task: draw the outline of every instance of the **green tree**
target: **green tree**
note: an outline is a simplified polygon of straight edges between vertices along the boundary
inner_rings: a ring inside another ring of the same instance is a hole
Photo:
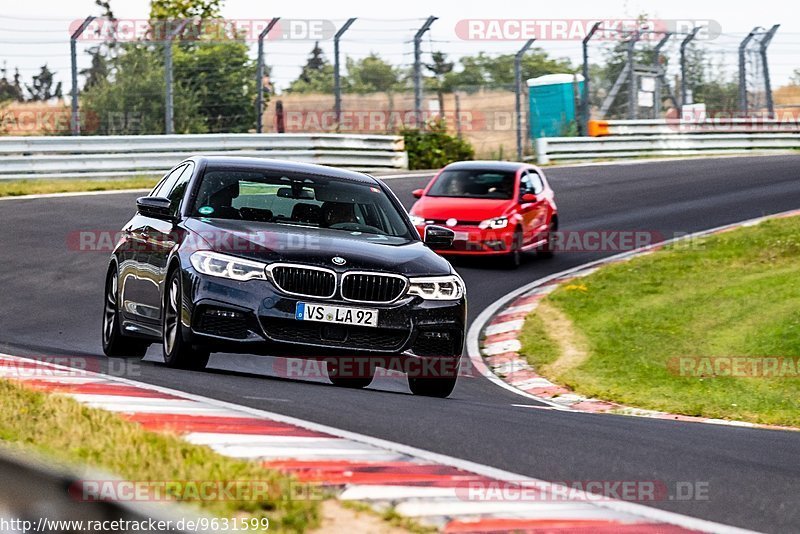
[[[299,78],[291,82],[286,92],[303,94],[312,93],[333,93],[334,87],[334,69],[332,65],[325,65],[320,71],[312,71],[309,76],[307,81]]]
[[[446,75],[447,81],[447,87],[451,90],[458,88],[472,93],[482,87],[490,89],[513,88],[514,80],[514,54],[505,54],[493,57],[482,52],[475,56],[467,56],[460,59],[461,69]],[[551,58],[542,48],[532,48],[523,57],[521,64],[521,71],[523,79],[527,79],[547,74],[560,73],[572,73],[577,71],[568,58]]]
[[[328,63],[320,46],[317,40],[312,50],[306,64],[303,68],[301,73],[299,79],[307,83],[310,82],[315,73],[321,72]]]
[[[256,87],[255,62],[249,58],[249,49],[243,38],[210,21],[195,24],[190,30],[172,43],[173,67],[173,93],[175,129],[178,133],[231,132],[248,132],[255,121],[254,106]],[[100,120],[99,131],[103,133],[164,133],[164,46],[156,37],[162,27],[155,23],[149,36],[153,39],[118,45],[107,65],[107,73],[103,76],[100,68],[95,69],[97,76],[87,80],[87,90],[84,96],[87,108],[93,111]],[[168,20],[187,17],[218,17],[221,1],[201,0],[153,0],[150,14]]]
[[[87,131],[108,135],[141,134],[163,134],[165,130],[164,75],[163,54],[160,47],[141,42],[120,44],[117,55],[110,60],[110,76],[91,87],[82,95],[83,107],[93,124],[87,125]],[[175,84],[174,99],[175,133],[204,133],[208,131],[205,119],[200,112],[201,104],[200,99],[178,79]]]
[[[222,41],[210,42],[204,41],[176,44],[173,56],[174,74],[173,79],[181,81],[180,90],[186,92],[188,97],[198,100],[198,112],[203,116],[209,132],[218,133],[245,133],[251,129],[255,120],[254,111],[256,88],[256,64],[249,58],[247,45],[243,41],[230,39]]]
[[[115,34],[103,36],[108,40],[106,42],[91,48],[87,51],[91,57],[91,62],[90,67],[80,70],[80,75],[85,77],[84,91],[93,86],[108,78],[109,72],[108,58],[112,55],[116,42]],[[109,0],[95,0],[95,5],[99,7],[102,11],[101,15],[102,19],[113,22],[117,20],[111,8]]]
[[[224,0],[151,0],[150,20],[177,19],[199,18],[202,19],[213,19],[221,17],[221,7]]]
[[[446,123],[442,120],[430,122],[426,130],[422,131],[418,129],[405,129],[400,132],[404,137],[405,147],[409,157],[409,169],[430,169],[439,168],[455,161],[472,160],[475,154],[473,148],[467,141],[447,133]]]
[[[4,66],[0,71],[2,74],[2,78],[0,78],[0,103],[8,101],[24,101],[24,94],[21,85],[19,70],[15,68],[15,73],[12,80],[8,80],[6,67]]]
[[[107,52],[100,46],[96,46],[91,48],[87,51],[91,58],[91,62],[90,67],[80,70],[80,75],[85,76],[84,91],[107,79],[109,74],[109,69]]]
[[[690,44],[687,56],[687,75],[689,87],[692,91],[692,101],[698,103],[704,103],[708,113],[729,112],[737,109],[738,103],[738,80],[735,79],[734,74],[726,70],[723,57],[718,62],[704,50],[694,44]]]
[[[438,97],[440,113],[444,114],[444,96],[445,92],[450,92],[451,83],[446,76],[453,71],[454,66],[453,62],[447,61],[447,55],[441,51],[432,52],[432,63],[425,65],[426,69],[430,71],[433,76],[430,80],[432,87],[436,92]]]
[[[487,78],[488,76],[483,67],[483,52],[477,56],[465,56],[460,59],[461,70],[451,72],[446,75],[447,85],[452,89],[457,88],[471,93],[484,86],[488,86],[491,82]]]
[[[33,76],[31,84],[25,86],[29,96],[28,99],[35,102],[46,101],[56,98],[62,98],[62,82],[55,83],[54,78],[54,72],[51,71],[46,64],[41,67],[39,74]]]
[[[396,88],[400,78],[398,70],[375,53],[358,60],[348,57],[346,61],[347,75],[346,81],[347,91],[362,94],[374,92],[390,92]]]
[[[287,92],[294,93],[333,93],[333,80],[334,70],[332,65],[327,61],[322,50],[317,42],[312,50],[306,63],[297,79],[290,83]]]

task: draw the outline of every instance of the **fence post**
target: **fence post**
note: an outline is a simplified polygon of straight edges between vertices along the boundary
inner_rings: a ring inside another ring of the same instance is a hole
[[[772,26],[761,41],[760,44],[760,54],[762,61],[766,100],[767,100],[767,107],[770,118],[774,118],[774,106],[767,57],[767,48],[780,25],[778,24]]]
[[[164,42],[165,66],[165,134],[170,135],[174,133],[174,112],[173,89],[172,40],[185,28],[190,19],[185,19],[176,27],[170,31],[168,24],[166,27],[167,31]]]
[[[71,100],[71,135],[80,135],[80,118],[79,114],[78,87],[77,54],[77,49],[76,42],[87,26],[96,18],[93,16],[89,16],[83,22],[72,34],[70,38],[71,70],[71,83],[72,87]]]
[[[739,70],[738,74],[739,84],[739,110],[745,114],[748,112],[747,93],[746,66],[746,58],[745,60],[746,49],[749,43],[756,34],[760,27],[755,27],[741,42],[738,49],[738,64]]]
[[[340,67],[340,39],[343,35],[357,19],[355,18],[349,18],[344,24],[336,33],[334,37],[334,95],[335,99],[334,104],[334,109],[336,120],[336,132],[340,130],[341,115],[342,111],[341,90]]]
[[[263,86],[264,66],[264,40],[269,33],[281,18],[275,16],[268,24],[265,29],[260,32],[258,39],[257,65],[256,78],[257,95],[256,104],[256,129],[257,133],[263,133],[264,90]]]
[[[522,120],[521,97],[522,88],[521,71],[521,62],[524,55],[530,48],[535,39],[529,39],[515,55],[514,64],[515,86],[515,102],[516,124],[517,161],[522,161],[523,156],[522,137]]]
[[[460,102],[460,96],[458,92],[454,92],[455,121],[456,127],[457,137],[461,138],[462,136],[461,109]]]
[[[627,52],[627,57],[629,89],[629,94],[628,109],[629,119],[634,120],[637,118],[638,110],[638,81],[635,70],[634,59],[635,46],[639,39],[640,35],[638,30],[634,31],[628,43]]]
[[[416,33],[413,40],[414,46],[414,63],[413,67],[414,87],[414,109],[416,126],[421,129],[423,126],[421,119],[422,92],[421,53],[421,39],[425,32],[429,29],[433,22],[438,18],[431,15]]]
[[[581,120],[579,123],[579,134],[585,136],[588,131],[589,111],[589,61],[588,48],[589,42],[602,22],[596,22],[582,42],[582,56],[583,58],[582,73],[584,80],[583,90],[581,94]]]
[[[654,119],[658,118],[661,112],[661,104],[662,96],[661,98],[662,72],[660,62],[660,52],[672,35],[671,33],[667,32],[657,44],[653,51],[653,61],[659,73],[656,77],[655,83],[654,104]]]
[[[681,95],[680,110],[681,119],[683,116],[683,109],[686,104],[688,88],[687,89],[686,70],[686,48],[690,42],[694,39],[697,34],[702,27],[703,26],[696,26],[682,42],[680,46],[680,59],[681,81]]]

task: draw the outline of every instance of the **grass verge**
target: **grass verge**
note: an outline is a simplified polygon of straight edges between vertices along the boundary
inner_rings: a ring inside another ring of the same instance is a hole
[[[800,217],[776,219],[684,244],[678,244],[652,254],[605,267],[573,284],[562,285],[543,301],[561,310],[587,342],[589,355],[583,362],[548,377],[585,395],[640,407],[689,415],[740,420],[800,427],[800,283]],[[558,357],[559,345],[534,312],[526,321],[522,337],[522,355],[544,375]]]
[[[302,532],[318,525],[319,501],[292,497],[298,493],[292,478],[263,468],[253,462],[241,461],[218,454],[206,447],[187,443],[175,435],[151,432],[110,412],[86,407],[67,397],[42,393],[8,381],[0,380],[0,440],[23,450],[34,450],[56,461],[72,465],[85,465],[106,471],[131,481],[178,482],[235,482],[242,488],[257,488],[257,498],[252,500],[185,500],[186,504],[197,505],[206,512],[221,517],[268,517],[271,531]],[[267,486],[270,491],[260,491]]]
[[[69,192],[85,192],[130,189],[146,189],[151,188],[157,183],[158,179],[153,177],[132,177],[134,178],[110,179],[64,179],[52,180],[48,179],[16,180],[0,181],[0,197],[17,196],[36,194],[47,194]]]

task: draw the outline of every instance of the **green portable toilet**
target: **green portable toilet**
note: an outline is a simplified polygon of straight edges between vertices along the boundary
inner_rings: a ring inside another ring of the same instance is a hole
[[[558,137],[566,135],[571,125],[576,118],[576,83],[579,96],[583,92],[584,79],[581,74],[550,74],[526,80],[529,91],[530,121],[530,134],[532,139],[543,137]]]

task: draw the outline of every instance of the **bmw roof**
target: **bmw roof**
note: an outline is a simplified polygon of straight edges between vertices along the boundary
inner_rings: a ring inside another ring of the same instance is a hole
[[[306,174],[354,181],[372,184],[377,183],[376,179],[366,174],[349,170],[301,162],[265,158],[219,155],[210,156],[198,155],[188,159],[194,160],[198,163],[204,163],[211,168],[240,168],[297,174]]]

